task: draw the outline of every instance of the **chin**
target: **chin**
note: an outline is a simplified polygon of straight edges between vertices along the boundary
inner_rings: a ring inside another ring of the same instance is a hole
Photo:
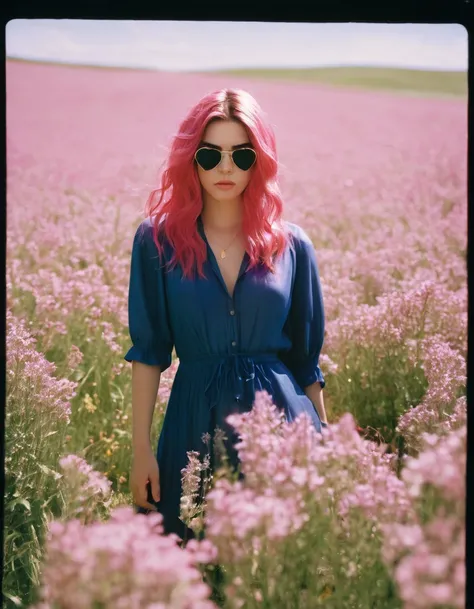
[[[234,190],[233,188],[233,190],[225,192],[218,190],[215,192],[210,193],[211,195],[215,200],[224,202],[228,201],[232,201],[238,198],[242,195],[242,191]]]

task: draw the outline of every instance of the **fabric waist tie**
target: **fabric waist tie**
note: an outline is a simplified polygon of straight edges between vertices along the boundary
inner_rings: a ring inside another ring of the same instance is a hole
[[[234,397],[237,402],[241,402],[245,389],[250,390],[250,394],[254,399],[255,391],[255,363],[261,363],[265,362],[280,361],[276,353],[235,353],[227,355],[206,355],[189,358],[180,359],[180,363],[207,362],[215,363],[216,365],[210,380],[206,386],[205,395],[208,401],[210,411],[217,405],[220,396],[224,387],[232,388],[234,393]],[[269,379],[263,374],[266,381],[270,384]]]

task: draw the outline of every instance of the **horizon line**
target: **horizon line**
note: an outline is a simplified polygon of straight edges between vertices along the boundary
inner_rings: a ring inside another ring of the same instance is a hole
[[[202,68],[181,68],[175,69],[145,66],[131,66],[115,65],[95,63],[87,63],[50,59],[41,59],[15,55],[6,55],[6,61],[19,61],[31,63],[51,65],[58,65],[70,67],[77,67],[107,69],[116,70],[138,70],[158,72],[185,73],[205,73],[237,71],[272,70],[294,70],[337,69],[365,69],[402,70],[417,72],[446,73],[458,73],[466,74],[468,69],[455,69],[420,67],[395,66],[391,65],[351,64],[332,64],[305,66],[298,65],[290,66],[267,66],[263,65],[257,66],[253,66]]]

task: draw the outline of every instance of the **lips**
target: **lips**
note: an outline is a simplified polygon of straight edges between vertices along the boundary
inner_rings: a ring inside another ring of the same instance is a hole
[[[235,185],[235,183],[231,181],[221,181],[215,184],[216,185],[226,185],[231,186]]]

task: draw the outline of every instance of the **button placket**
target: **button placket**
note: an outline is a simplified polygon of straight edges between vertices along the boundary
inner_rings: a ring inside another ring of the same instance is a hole
[[[236,320],[235,315],[234,300],[235,296],[236,286],[234,288],[234,292],[233,296],[230,300],[229,307],[229,315],[230,315],[234,318],[232,321],[232,334],[233,340],[231,341],[231,345],[234,350],[237,345],[236,336]]]

